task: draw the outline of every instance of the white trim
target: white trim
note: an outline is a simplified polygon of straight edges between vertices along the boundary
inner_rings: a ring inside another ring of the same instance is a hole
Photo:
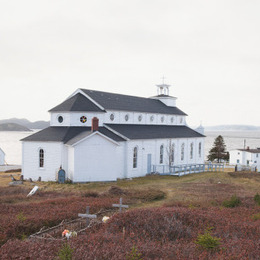
[[[81,91],[83,90],[79,88],[69,96],[66,100],[72,97],[78,93],[79,93],[86,97],[87,98],[102,110],[105,110],[105,108],[103,107],[93,99],[87,95],[84,91]]]
[[[120,144],[112,139],[97,131],[93,132],[93,133],[89,135],[84,138],[83,138],[77,142],[71,145],[72,147],[76,147],[75,146],[89,138],[90,138],[95,135],[99,135],[104,138],[113,143],[114,143],[114,144],[119,146]]]

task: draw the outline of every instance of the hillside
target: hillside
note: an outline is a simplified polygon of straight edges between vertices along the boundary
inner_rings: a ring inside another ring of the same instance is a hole
[[[31,129],[43,129],[47,127],[49,127],[50,123],[49,121],[42,121],[30,122],[30,121],[26,119],[10,118],[12,119],[8,119],[0,120],[0,124],[17,124],[26,128]],[[21,131],[23,131],[22,129]]]
[[[21,125],[14,123],[3,123],[5,124],[0,124],[0,131],[31,131],[30,129]]]
[[[26,197],[32,188],[32,183],[26,182],[18,187],[7,186],[10,181],[5,173],[0,174],[0,206],[2,227],[0,231],[0,259],[58,259],[56,255],[63,255],[65,259],[161,259],[259,259],[260,250],[259,245],[259,226],[260,222],[259,205],[256,199],[256,194],[259,190],[260,173],[248,173],[208,172],[209,173],[191,174],[180,177],[168,176],[152,176],[109,182],[78,184],[59,184],[52,182],[37,182],[39,189],[33,197]],[[90,226],[68,241],[62,240],[62,232],[65,228],[71,231],[78,231],[85,227],[86,219],[78,221],[78,213],[86,213],[86,206],[90,206],[90,213],[98,215],[96,219],[92,221]],[[119,197],[123,197],[123,204],[129,205],[129,209],[120,213],[111,205],[119,202]],[[31,235],[43,229],[43,225],[45,237],[26,239]],[[70,226],[66,223],[55,229],[54,226],[73,219],[78,223]],[[109,222],[102,223],[103,215],[110,216]]]

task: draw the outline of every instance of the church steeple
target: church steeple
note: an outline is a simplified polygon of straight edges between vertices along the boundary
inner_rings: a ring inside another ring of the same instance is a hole
[[[162,78],[162,84],[156,85],[157,87],[157,96],[152,97],[150,98],[159,100],[167,106],[174,107],[176,107],[176,99],[178,98],[169,95],[169,89],[170,85],[164,83],[165,78],[164,75]]]
[[[156,85],[157,87],[157,95],[160,96],[169,96],[169,89],[170,85],[165,84],[164,79],[165,81],[165,77],[163,75],[162,80],[162,84]]]

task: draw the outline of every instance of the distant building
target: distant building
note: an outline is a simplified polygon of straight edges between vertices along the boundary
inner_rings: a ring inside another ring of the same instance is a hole
[[[30,136],[23,139],[23,151],[22,172],[25,178],[37,180],[40,175],[43,181],[57,181],[57,173],[60,167],[65,170],[66,177],[75,182],[106,181],[114,181],[118,178],[127,178],[143,176],[153,171],[153,165],[176,165],[199,164],[204,163],[204,131],[201,126],[195,131],[186,125],[186,114],[176,106],[176,97],[169,96],[169,84],[157,85],[157,96],[147,98],[110,93],[85,89],[78,89],[66,100],[49,111],[51,115],[51,126]]]
[[[0,148],[0,165],[4,165],[5,163],[5,155],[4,151]]]
[[[252,149],[251,150],[248,146],[247,149],[238,149],[232,150],[228,153],[230,153],[230,164],[233,165],[255,166],[259,169],[260,169],[260,148]]]

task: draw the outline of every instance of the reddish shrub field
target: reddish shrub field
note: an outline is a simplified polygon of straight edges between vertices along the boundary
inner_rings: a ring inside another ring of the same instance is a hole
[[[14,238],[22,239],[38,231],[43,227],[50,227],[58,224],[64,220],[69,220],[77,218],[78,213],[84,213],[87,205],[90,206],[91,213],[97,212],[101,209],[112,209],[112,203],[115,203],[115,198],[84,197],[79,195],[59,194],[54,192],[44,193],[40,193],[31,198],[27,198],[23,195],[29,192],[20,189],[20,193],[14,192],[18,194],[3,193],[3,189],[0,193],[0,198],[1,202],[0,207],[0,246],[9,239]]]
[[[115,215],[105,224],[99,224],[86,231],[86,233],[72,239],[68,243],[70,248],[73,249],[73,259],[194,259],[259,259],[260,251],[260,220],[254,220],[251,216],[259,212],[259,207],[254,205],[245,207],[242,202],[242,206],[235,208],[221,208],[217,207],[201,208],[173,207],[168,207],[141,209],[130,210],[124,213]],[[49,242],[11,239],[0,248],[0,259],[55,259],[65,242],[59,241]],[[39,213],[36,209],[32,209],[35,216],[28,223],[38,222],[37,217],[41,219],[40,223],[46,219],[61,219],[65,217],[74,217],[62,209],[68,207],[70,213],[84,209],[85,203],[91,201],[77,202],[76,198],[68,198],[66,199],[54,200],[38,203]],[[202,234],[208,227],[212,228],[212,235],[220,239],[220,246],[214,249],[204,249],[199,247],[195,242],[199,234]],[[103,202],[93,199],[92,200],[93,208],[103,207],[111,202],[103,198]],[[23,210],[25,217],[31,209],[27,211],[23,208],[15,209],[14,213]],[[55,208],[61,211],[55,218]],[[138,258],[134,258],[133,251],[141,256]],[[10,214],[14,216],[13,211],[9,209]],[[79,207],[74,205],[79,203]],[[45,209],[41,211],[41,206]],[[43,213],[45,218],[41,217]]]

